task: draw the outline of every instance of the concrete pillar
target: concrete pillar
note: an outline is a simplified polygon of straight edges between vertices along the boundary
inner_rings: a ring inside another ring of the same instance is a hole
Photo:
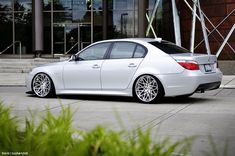
[[[108,26],[108,0],[102,0],[103,6],[103,31],[102,35],[103,33],[102,37],[103,35],[103,40],[107,39],[108,37],[107,38]]]
[[[32,22],[33,28],[33,52],[34,52],[36,57],[40,57],[43,50],[43,18],[43,0],[34,0],[32,1],[33,5],[33,15],[32,19],[33,23]]]
[[[147,23],[148,23],[147,20],[146,16],[148,5],[148,0],[138,0],[138,37],[146,37]]]

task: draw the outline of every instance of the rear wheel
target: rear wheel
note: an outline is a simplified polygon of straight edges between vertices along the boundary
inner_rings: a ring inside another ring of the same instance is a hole
[[[54,94],[54,86],[52,81],[48,75],[44,73],[39,73],[33,78],[32,85],[32,89],[35,94],[39,97],[48,97]]]
[[[138,78],[137,79],[134,85],[133,92],[134,90],[134,96],[140,101],[144,103],[152,103],[156,102],[162,98],[164,94],[164,91],[162,85],[158,79],[151,75],[143,75]]]

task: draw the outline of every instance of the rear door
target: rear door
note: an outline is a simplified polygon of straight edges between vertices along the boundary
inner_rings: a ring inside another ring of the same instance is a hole
[[[127,88],[132,78],[139,66],[147,52],[147,50],[142,46],[135,43],[129,42],[114,42],[113,45],[112,49],[109,54],[108,59],[104,61],[102,67],[101,71],[101,75],[102,89],[105,90],[122,90]]]

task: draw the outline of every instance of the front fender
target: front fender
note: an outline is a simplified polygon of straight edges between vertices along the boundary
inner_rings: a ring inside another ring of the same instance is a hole
[[[32,75],[28,77],[32,78],[31,79],[30,84],[31,86],[33,78],[37,75],[36,74],[40,73],[44,73],[48,75],[51,79],[53,82],[55,89],[55,91],[59,89],[64,89],[63,77],[62,75],[63,67],[61,66],[48,66],[46,67],[39,67],[34,69],[29,75]]]

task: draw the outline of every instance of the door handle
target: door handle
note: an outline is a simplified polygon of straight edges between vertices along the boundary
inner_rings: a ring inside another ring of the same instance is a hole
[[[101,67],[97,64],[96,64],[92,66],[93,69],[97,69]]]
[[[133,63],[131,63],[127,66],[131,68],[137,67],[138,66]]]

